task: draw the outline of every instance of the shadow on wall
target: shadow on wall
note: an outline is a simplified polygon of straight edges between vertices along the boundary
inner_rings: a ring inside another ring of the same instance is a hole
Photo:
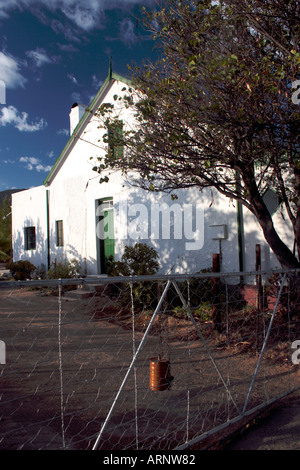
[[[149,243],[158,251],[163,268],[161,272],[186,273],[194,273],[212,266],[212,256],[215,252],[220,254],[222,272],[252,271],[256,269],[256,245],[260,245],[261,251],[261,269],[266,270],[282,267],[266,241],[261,228],[253,215],[243,209],[244,217],[244,226],[241,225],[243,243],[239,244],[238,231],[237,208],[234,202],[209,192],[205,194],[196,190],[184,194],[184,198],[181,197],[182,193],[178,190],[178,200],[172,200],[171,195],[165,194],[157,199],[157,193],[145,192],[144,194],[131,188],[127,201],[130,211],[126,221],[131,228],[131,232],[137,238],[133,239],[128,238],[120,241],[120,253],[124,250],[126,243],[131,245],[137,241]],[[195,210],[192,215],[193,219],[187,220],[193,237],[192,243],[185,243],[191,241],[184,238],[185,232],[185,220],[183,215],[166,213],[160,214],[160,219],[150,220],[150,214],[149,207],[159,201],[159,205],[164,203],[170,208],[177,205],[182,208],[189,203],[194,209],[196,205],[202,207],[202,220],[200,212],[200,225],[195,218]],[[289,226],[277,213],[274,220],[281,236],[290,248],[293,243],[292,231]],[[171,237],[163,240],[161,223],[165,222],[170,221],[170,229]],[[227,234],[224,238],[215,237],[215,234],[222,225],[226,226]],[[177,240],[175,234],[180,218],[183,238]],[[151,231],[161,234],[159,238],[149,236]],[[243,255],[243,262],[240,266],[240,249]],[[187,249],[187,244],[191,249]]]
[[[146,212],[147,218],[144,226],[145,219],[141,218],[141,211],[150,207],[152,203],[157,203],[156,195],[151,193],[145,193],[142,198],[140,193],[131,192],[127,202],[128,213],[125,220],[119,218],[119,224],[115,224],[116,260],[120,259],[126,245],[133,245],[137,242],[147,243],[158,251],[162,274],[173,273],[194,273],[212,267],[212,256],[215,252],[220,254],[221,272],[239,272],[238,252],[239,248],[237,234],[236,208],[216,200],[212,206],[206,197],[198,197],[198,201],[203,207],[203,217],[198,224],[196,220],[190,221],[191,230],[195,243],[200,236],[201,243],[198,249],[186,250],[186,242],[192,242],[181,236],[176,238],[175,233],[179,226],[175,215],[167,213],[170,232],[171,236],[164,240],[162,236],[162,215],[153,222],[150,211]],[[29,217],[24,220],[24,227],[35,227],[36,241],[35,249],[25,250],[25,236],[24,229],[13,234],[13,255],[14,261],[27,260],[37,267],[44,265],[48,268],[48,242],[47,237],[43,230],[39,219],[35,220]],[[280,267],[278,262],[263,238],[260,230],[252,225],[253,229],[245,234],[244,252],[245,264],[243,269],[249,271],[255,269],[255,251],[256,244],[261,244],[262,261],[261,268],[266,269]],[[75,246],[68,244],[59,248],[55,244],[56,236],[55,231],[51,229],[50,238],[50,264],[66,259],[70,261],[74,259],[80,264],[83,275],[92,273],[98,261],[94,257],[84,256]],[[223,240],[217,240],[212,238],[210,226],[218,223],[227,225],[228,237]],[[119,238],[118,230],[127,223],[134,237]],[[166,195],[159,203],[165,202],[169,207],[176,203],[180,205],[182,201],[172,201],[170,195]],[[185,204],[192,204],[196,202],[195,195],[190,200],[184,199]],[[151,228],[160,236],[151,238]],[[118,205],[116,205],[116,217],[120,217],[118,213]],[[145,239],[145,225],[148,231]],[[198,234],[197,229],[204,232]]]
[[[236,207],[229,201],[215,197],[212,204],[212,197],[210,193],[205,194],[198,191],[189,192],[177,190],[178,200],[173,200],[170,194],[161,194],[157,198],[157,193],[147,192],[142,193],[137,189],[131,187],[125,202],[127,206],[127,216],[122,218],[120,214],[121,209],[117,205],[116,218],[121,221],[115,225],[122,227],[127,226],[127,237],[121,237],[117,240],[119,253],[123,252],[126,245],[132,245],[136,242],[146,243],[152,246],[158,251],[162,267],[161,272],[165,274],[170,273],[193,273],[212,267],[212,257],[214,253],[220,253],[222,263],[221,270],[228,272],[239,271],[239,254]],[[227,235],[222,239],[215,238],[216,226],[227,226]],[[162,209],[165,204],[166,210]],[[125,203],[120,201],[120,205]]]
[[[66,259],[70,261],[75,260],[78,262],[81,268],[81,274],[84,275],[87,273],[89,265],[95,265],[96,259],[83,257],[73,246],[67,244],[66,246],[58,247],[56,253],[53,249],[50,249],[50,265],[48,266],[49,262],[48,257],[48,242],[47,237],[41,227],[40,220],[38,219],[34,221],[30,218],[26,218],[24,222],[24,228],[22,232],[19,230],[13,233],[13,261],[26,260],[30,261],[35,267],[40,268],[43,264],[48,269],[53,263],[62,261]],[[29,227],[35,227],[35,234],[36,242],[35,249],[25,249],[25,228]],[[56,235],[52,229],[50,235],[51,246],[55,245]]]
[[[47,265],[47,249],[46,240],[42,231],[39,219],[34,221],[30,218],[26,218],[24,221],[24,227],[22,231],[19,230],[13,233],[13,261],[24,260],[28,260],[37,267],[43,264]],[[30,227],[35,227],[36,247],[35,249],[25,249],[25,229]]]

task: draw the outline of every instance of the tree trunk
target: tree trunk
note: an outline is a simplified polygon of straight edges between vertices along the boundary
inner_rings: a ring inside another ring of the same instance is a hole
[[[295,229],[295,251],[298,255],[298,259],[300,260],[300,204],[299,204],[296,216]]]
[[[283,268],[290,269],[300,268],[300,264],[296,257],[288,247],[281,239],[278,235],[275,229],[272,221],[271,216],[265,217],[265,214],[257,213],[259,214],[255,214],[263,230],[265,238]]]
[[[283,269],[293,269],[300,268],[300,263],[297,258],[284,242],[282,240],[275,229],[272,218],[258,190],[254,175],[254,171],[251,172],[248,166],[247,170],[243,171],[242,177],[249,196],[249,201],[253,210],[252,211],[256,217],[263,231],[265,239],[276,256]]]
[[[294,227],[295,241],[295,253],[297,253],[299,261],[300,261],[300,170],[295,164],[294,168],[295,182],[295,191],[298,196],[296,218]]]

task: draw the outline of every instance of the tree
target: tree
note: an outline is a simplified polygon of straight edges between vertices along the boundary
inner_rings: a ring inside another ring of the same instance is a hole
[[[12,247],[11,244],[11,206],[9,198],[5,197],[0,204],[0,261],[7,261],[10,256]]]
[[[109,169],[120,169],[125,172],[135,171],[137,184],[149,190],[169,191],[176,194],[176,189],[197,186],[200,190],[211,186],[224,195],[239,201],[255,215],[262,228],[265,238],[284,268],[300,268],[300,195],[299,108],[292,100],[292,86],[299,77],[299,6],[296,0],[271,0],[185,1],[169,0],[157,10],[144,10],[144,24],[152,33],[158,49],[159,59],[134,70],[133,84],[112,106],[104,105],[98,113],[104,127],[110,127],[116,118],[116,109],[122,105],[133,110],[136,127],[124,129],[116,144],[126,149],[120,157],[109,151],[95,169],[100,172]],[[283,202],[294,231],[295,247],[292,251],[279,236],[263,197],[266,189],[273,188]]]

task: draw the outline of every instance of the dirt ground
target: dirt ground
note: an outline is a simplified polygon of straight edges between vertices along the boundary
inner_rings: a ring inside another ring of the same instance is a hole
[[[60,304],[56,295],[47,295],[43,292],[25,289],[15,290],[0,289],[1,340],[6,343],[6,364],[0,366],[0,449],[91,449],[113,404],[131,362],[134,353],[141,342],[146,325],[141,321],[135,325],[134,342],[129,312],[123,317],[119,316],[115,303],[106,297],[73,299],[65,297]],[[172,449],[196,435],[235,417],[243,405],[258,359],[256,354],[232,350],[228,352],[214,341],[210,347],[218,368],[229,387],[225,388],[208,352],[199,340],[195,341],[195,331],[179,319],[172,319],[169,325],[168,337],[153,332],[146,341],[115,406],[101,437],[100,449]],[[249,400],[248,409],[261,403],[265,397],[271,398],[300,385],[298,369],[285,361],[264,361]],[[174,379],[170,388],[163,392],[154,392],[149,389],[149,358],[163,350],[171,356],[171,372]],[[233,431],[232,427],[216,438],[218,443]],[[214,447],[211,439],[208,447]]]

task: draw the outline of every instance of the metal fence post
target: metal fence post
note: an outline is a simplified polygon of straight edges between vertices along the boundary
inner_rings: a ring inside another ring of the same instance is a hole
[[[106,418],[98,435],[92,450],[96,450],[99,444],[102,435],[107,423],[109,420],[122,390],[135,363],[140,351],[142,348],[155,319],[159,311],[171,283],[169,279],[156,308],[149,323],[142,339],[133,357],[130,365],[125,376],[121,385],[116,395],[109,412]]]
[[[282,282],[281,283],[280,288],[273,311],[272,315],[264,341],[259,358],[255,371],[253,375],[251,383],[248,392],[244,405],[243,409],[243,413],[245,412],[247,407],[250,396],[251,395],[254,384],[260,365],[264,352],[268,339],[271,329],[272,325],[278,306],[282,291],[283,287],[286,277],[286,272],[283,276]]]

